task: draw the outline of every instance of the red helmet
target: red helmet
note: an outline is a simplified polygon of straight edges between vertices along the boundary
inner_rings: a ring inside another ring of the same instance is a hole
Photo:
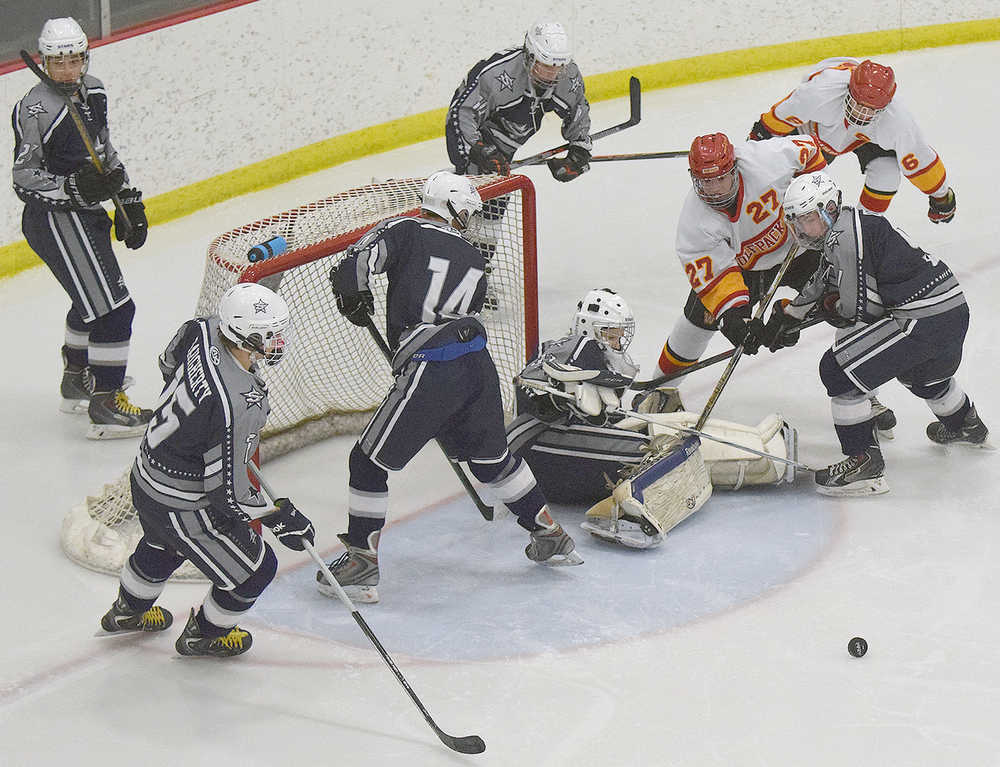
[[[878,64],[870,60],[865,60],[852,70],[845,104],[846,120],[856,125],[863,126],[868,124],[888,106],[896,90],[895,76],[891,67]]]
[[[723,132],[695,137],[688,152],[689,168],[695,189],[700,198],[712,207],[725,208],[734,200],[738,192],[738,178],[734,146]],[[728,178],[729,184],[723,185],[718,179]]]

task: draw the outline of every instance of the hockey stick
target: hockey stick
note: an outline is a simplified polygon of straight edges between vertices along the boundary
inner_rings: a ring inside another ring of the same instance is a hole
[[[644,391],[657,388],[664,383],[684,376],[692,372],[705,368],[732,357],[735,351],[733,348],[700,361],[683,369],[645,381],[634,381],[628,388],[635,390]],[[800,330],[810,327],[823,321],[822,317],[813,317],[788,330]]]
[[[614,134],[639,123],[641,118],[641,88],[639,79],[633,76],[629,80],[630,117],[627,120],[619,124],[590,135],[590,140],[595,141],[608,135]],[[571,145],[567,143],[562,145],[510,163],[510,169],[515,169],[526,166],[540,164],[559,153],[568,149]]]
[[[607,411],[651,423],[686,434],[693,434],[705,439],[729,446],[745,452],[783,463],[812,473],[818,470],[803,463],[774,455],[711,435],[703,431],[699,427],[693,428],[670,424],[665,424],[649,415],[626,409],[609,407]],[[522,385],[560,397],[564,399],[575,400],[575,396],[537,380],[518,378],[517,382]]]
[[[494,518],[494,509],[484,502],[459,464],[450,458],[439,440],[435,440],[465,489],[484,519],[491,522]],[[392,352],[369,315],[366,327],[374,341],[380,349],[390,366],[392,361]]]
[[[717,401],[733,372],[743,353],[745,341],[735,348],[726,368],[709,398],[695,426],[696,429],[702,429]],[[779,269],[768,292],[755,311],[751,321],[759,320],[769,305],[780,284],[782,279],[798,250],[797,243],[793,243]]]
[[[673,151],[642,153],[599,155],[591,156],[589,162],[606,162],[657,159],[661,159],[685,157],[689,154],[687,149],[682,151]]]
[[[364,633],[373,644],[424,717],[426,721],[444,745],[460,753],[473,754],[485,752],[486,745],[479,735],[472,735],[457,737],[448,734],[441,730],[424,706],[380,642],[336,579],[332,577],[328,568],[314,548],[308,541],[303,540],[304,548],[318,566],[326,581],[336,592],[339,598]],[[248,467],[257,480],[267,496],[270,503],[274,506],[275,493],[267,482],[254,462],[250,460]]]
[[[57,83],[49,77],[33,59],[29,53],[22,49],[20,55],[25,64],[35,75],[64,101],[69,115],[73,122],[96,169],[103,174],[103,164],[97,154],[90,136],[76,106],[72,100],[72,96],[67,95],[59,88]],[[133,230],[133,226],[116,192],[111,194],[111,198],[115,206],[117,216],[121,216],[125,236]]]

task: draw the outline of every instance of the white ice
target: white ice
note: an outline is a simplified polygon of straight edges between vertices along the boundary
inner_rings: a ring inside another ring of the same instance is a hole
[[[577,765],[987,765],[1000,763],[1000,678],[998,453],[933,446],[922,433],[931,416],[925,405],[893,382],[881,394],[900,419],[895,441],[885,445],[890,495],[856,501],[816,496],[806,475],[793,486],[717,496],[652,552],[603,547],[579,531],[580,509],[559,508],[556,515],[577,534],[585,565],[556,571],[532,565],[521,552],[527,536],[508,518],[491,525],[481,520],[433,446],[392,479],[391,525],[384,536],[382,602],[362,612],[441,728],[453,734],[481,734],[486,754],[463,757],[445,750],[342,606],[314,592],[314,568],[305,555],[279,549],[280,575],[243,624],[255,634],[252,653],[229,662],[181,659],[172,648],[180,624],[164,635],[97,638],[98,620],[116,595],[116,581],[71,564],[59,550],[58,530],[65,511],[124,470],[136,448],[135,440],[95,443],[84,439],[86,419],[58,413],[59,349],[67,300],[41,267],[0,283],[7,361],[0,385],[4,416],[0,452],[6,502],[0,648],[0,763],[7,765],[410,764]],[[563,332],[578,298],[590,287],[611,286],[624,294],[638,317],[634,355],[648,374],[688,292],[672,248],[677,214],[689,184],[683,159],[599,164],[573,184],[556,184],[543,167],[527,170],[538,189],[542,337]],[[924,197],[904,181],[889,218],[956,270],[973,312],[959,379],[990,426],[1000,423],[996,390],[998,245],[995,69],[1000,42],[880,57],[896,69],[900,92],[946,164],[959,211],[951,225],[929,224]],[[227,229],[370,180],[424,174],[447,164],[442,140],[351,163],[154,228],[144,250],[119,254],[138,307],[130,367],[133,400],[148,405],[157,395],[156,353],[193,309],[209,238]],[[761,111],[790,91],[803,72],[796,69],[644,94],[642,124],[598,143],[599,153],[686,149],[693,135],[721,130],[742,138]],[[743,359],[714,414],[751,423],[776,410],[799,429],[801,456],[816,465],[840,458],[816,367],[833,331],[810,330],[795,349]],[[320,549],[330,556],[345,522],[346,465],[352,439],[339,437],[268,464],[269,480],[314,518]],[[206,587],[170,584],[161,599],[181,624]],[[721,371],[717,367],[691,375],[681,388],[690,409],[700,409]],[[861,182],[853,156],[831,166],[848,199],[856,200]],[[593,106],[594,129],[620,122],[627,106],[621,99]],[[561,143],[554,117],[522,153]],[[855,634],[866,638],[871,649],[862,660],[847,655],[846,644]]]

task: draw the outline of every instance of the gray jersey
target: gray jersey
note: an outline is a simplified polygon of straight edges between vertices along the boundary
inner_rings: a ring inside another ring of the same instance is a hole
[[[219,320],[214,318],[190,320],[180,328],[159,359],[166,383],[133,467],[132,475],[141,490],[160,504],[171,509],[185,511],[211,507],[220,512],[243,518],[249,513],[243,506],[262,507],[265,501],[250,484],[246,466],[257,450],[260,434],[270,410],[265,382],[252,371],[245,370],[218,339]]]

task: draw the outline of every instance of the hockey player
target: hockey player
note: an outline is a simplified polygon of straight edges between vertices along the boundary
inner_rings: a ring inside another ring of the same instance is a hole
[[[937,419],[926,428],[927,436],[937,444],[963,443],[983,446],[989,434],[970,399],[953,377],[959,366],[970,314],[963,292],[949,267],[912,243],[884,217],[843,205],[841,191],[827,174],[820,172],[794,180],[785,193],[783,205],[791,230],[803,247],[822,249],[823,264],[796,298],[784,306],[778,303],[761,336],[762,343],[781,342],[783,328],[795,322],[814,306],[838,329],[834,343],[820,360],[819,373],[830,397],[834,425],[846,459],[815,473],[816,490],[827,495],[871,495],[888,491],[868,393],[894,377],[926,402]]]
[[[824,60],[815,66],[792,92],[760,117],[751,130],[749,139],[759,140],[792,134],[812,135],[830,163],[838,156],[850,152],[856,155],[865,178],[860,204],[863,209],[877,213],[885,212],[899,187],[901,173],[928,198],[928,218],[934,223],[948,223],[954,218],[956,207],[955,192],[948,186],[945,167],[935,150],[928,145],[913,116],[896,95],[896,81],[892,68],[872,61],[843,57]]]
[[[633,315],[624,299],[609,288],[590,290],[579,303],[568,336],[542,343],[538,356],[528,364],[519,378],[541,381],[577,395],[575,402],[523,386],[517,389],[518,417],[506,428],[510,452],[525,459],[548,500],[555,502],[592,504],[607,496],[623,465],[635,465],[642,461],[649,438],[645,431],[623,430],[613,424],[622,417],[607,413],[607,407],[618,408],[623,390],[635,379],[638,369],[626,352],[636,330]]]
[[[752,305],[764,296],[792,245],[783,216],[781,198],[793,177],[823,168],[827,164],[812,137],[793,137],[767,142],[746,142],[734,147],[725,134],[717,133],[694,138],[687,158],[693,187],[683,205],[676,237],[676,251],[692,288],[685,307],[664,345],[658,363],[661,374],[673,374],[694,365],[718,328],[735,347],[746,340]],[[799,289],[818,266],[819,253],[807,250],[796,255],[785,274],[783,283]],[[753,354],[758,350],[752,336],[744,346],[744,353]]]
[[[562,120],[562,135],[570,145],[566,157],[549,159],[547,164],[554,178],[562,182],[571,181],[588,170],[591,152],[589,104],[586,99],[583,79],[573,59],[569,38],[563,26],[556,22],[537,22],[526,33],[523,46],[502,50],[479,62],[471,69],[452,97],[446,117],[446,140],[449,157],[458,174],[494,173],[507,176],[513,154],[540,128],[545,112],[555,112]]]
[[[198,611],[193,610],[175,646],[180,655],[234,656],[246,652],[253,642],[250,633],[236,625],[274,577],[278,565],[273,550],[250,525],[250,516],[267,505],[250,482],[246,467],[258,448],[259,436],[270,410],[267,389],[257,371],[259,363],[278,364],[285,349],[289,312],[285,300],[264,286],[245,282],[232,287],[221,297],[217,317],[193,319],[182,325],[159,359],[165,386],[131,472],[131,492],[144,535],[122,569],[118,598],[100,622],[105,632],[162,631],[172,624],[172,614],[155,604],[168,578],[186,560],[190,560],[213,584]],[[311,522],[286,498],[276,500],[276,512],[261,519],[287,548],[300,551],[315,539]]]
[[[59,281],[73,303],[66,316],[61,392],[63,413],[88,412],[91,424],[87,437],[99,439],[142,435],[152,412],[132,405],[123,389],[135,308],[110,243],[111,221],[100,203],[117,193],[131,224],[131,230],[116,215],[114,236],[132,250],[144,245],[148,225],[139,190],[130,187],[127,174],[109,138],[106,92],[102,83],[88,73],[89,53],[87,36],[72,17],[46,20],[38,41],[43,69],[76,105],[105,171],[98,173],[61,96],[44,83],[36,84],[14,107],[12,118],[14,137],[13,189],[25,204],[21,228],[29,245]]]
[[[392,363],[395,382],[353,448],[349,461],[348,532],[339,536],[348,550],[328,568],[349,594],[361,601],[376,602],[379,577],[377,548],[388,510],[388,471],[400,471],[429,440],[437,438],[451,459],[466,460],[474,476],[491,488],[493,496],[511,510],[532,538],[525,551],[528,559],[547,564],[580,564],[573,540],[549,514],[544,497],[526,463],[508,452],[504,429],[502,401],[496,369],[486,345],[486,332],[476,315],[482,309],[487,287],[486,260],[460,233],[483,205],[480,196],[467,178],[443,171],[431,175],[424,184],[420,217],[393,217],[376,226],[349,249],[343,260],[331,270],[330,277],[339,312],[356,326],[371,327],[374,300],[369,286],[372,274],[387,274],[387,341],[395,351]],[[318,572],[319,591],[335,595]]]

